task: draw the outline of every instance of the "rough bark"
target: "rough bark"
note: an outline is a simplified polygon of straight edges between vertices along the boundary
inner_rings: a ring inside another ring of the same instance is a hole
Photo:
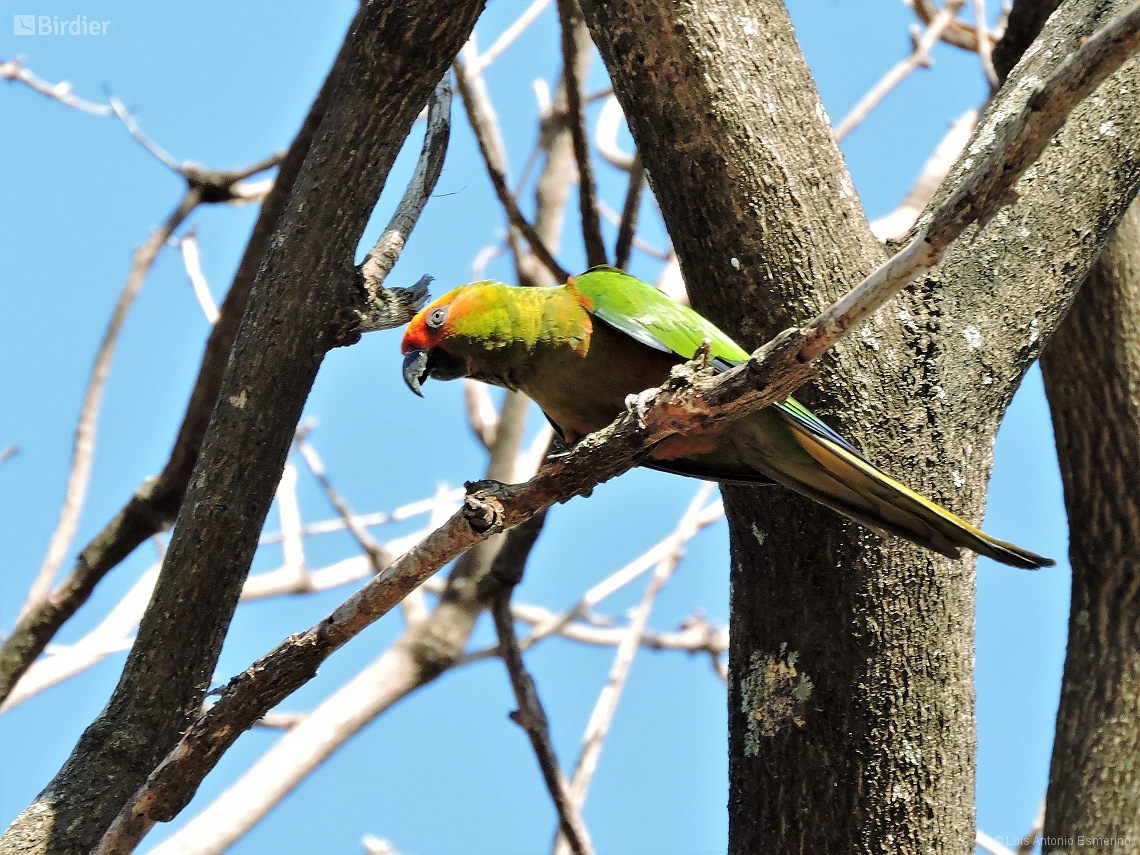
[[[973,560],[949,561],[878,536],[781,490],[725,489],[732,550],[729,852],[967,852],[973,849]],[[810,315],[859,280],[883,256],[867,226],[781,3],[723,0],[593,0],[582,5],[610,73],[675,245],[693,304],[749,347]],[[1127,96],[1140,82],[1134,59],[1082,106],[1018,187],[1022,199],[951,248],[940,271],[900,297],[830,358],[817,389],[800,395],[866,450],[880,465],[968,518],[980,518],[998,422],[1022,375],[1062,313],[1140,181],[1138,100]],[[1051,25],[1047,45],[1024,63],[992,105],[964,159],[977,158],[1006,118],[1024,103],[1037,80],[1121,5],[1074,1]],[[969,165],[962,163],[948,182],[952,189]],[[1110,120],[1118,134],[1097,133]]]
[[[1047,852],[1130,853],[1140,852],[1140,729],[1137,724],[1140,695],[1140,203],[1134,202],[1044,353],[1042,363],[1053,420],[1069,522],[1072,593],[1068,643],[1049,782],[1044,831]]]
[[[468,36],[482,7],[482,1],[426,2],[368,3],[357,14],[341,52],[343,72],[256,278],[200,454],[175,526],[159,581],[120,680],[106,708],[88,728],[58,775],[0,839],[2,853],[77,853],[89,851],[118,812],[198,712],[257,543],[303,404],[326,351],[352,339],[356,312],[368,308],[352,256],[392,164],[416,116]]]

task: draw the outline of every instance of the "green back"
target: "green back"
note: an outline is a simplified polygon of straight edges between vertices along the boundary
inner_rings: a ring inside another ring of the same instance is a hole
[[[690,359],[704,339],[712,341],[711,356],[733,366],[748,359],[749,354],[718,328],[691,308],[675,301],[659,290],[615,268],[599,266],[573,278],[574,287],[592,301],[594,315],[613,327],[649,346]]]
[[[688,306],[678,303],[654,287],[613,267],[599,266],[573,278],[574,287],[593,302],[593,315],[610,326],[651,347],[690,359],[705,338],[712,342],[711,355],[720,368],[727,369],[747,360],[751,355],[713,324]],[[786,401],[773,404],[783,415],[806,429],[835,443],[865,460],[862,453],[817,416],[790,396]]]

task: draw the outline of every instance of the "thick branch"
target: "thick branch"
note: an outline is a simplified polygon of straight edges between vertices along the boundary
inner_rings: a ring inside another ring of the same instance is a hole
[[[1137,699],[1140,695],[1140,585],[1136,584],[1140,557],[1140,200],[1133,203],[1043,354],[1042,365],[1055,431],[1069,524],[1072,592],[1067,649],[1049,779],[1044,836],[1065,842],[1051,847],[1052,852],[1128,851],[1127,843],[1100,843],[1105,839],[1136,841],[1140,836],[1140,730],[1136,725]]]

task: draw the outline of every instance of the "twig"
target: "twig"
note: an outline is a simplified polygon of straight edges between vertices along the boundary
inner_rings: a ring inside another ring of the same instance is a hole
[[[371,535],[343,496],[334,487],[328,477],[323,463],[315,449],[305,440],[312,427],[302,427],[296,432],[295,446],[325,493],[328,500],[341,517],[352,536],[367,556],[374,574],[378,574],[390,565],[395,556]],[[422,595],[418,590],[409,594],[400,604],[406,622],[411,625],[423,619],[427,614]]]
[[[326,469],[316,449],[306,441],[312,425],[299,428],[296,433],[294,444],[310,471],[322,488],[329,502],[340,516],[346,527],[359,546],[369,558],[376,573],[380,572],[395,558],[368,531],[346,500],[336,489],[328,478]]]
[[[109,655],[129,649],[133,640],[132,635],[140,620],[153,591],[159,568],[157,564],[150,567],[103,620],[80,640],[72,644],[53,649],[51,653],[35,662],[0,706],[0,714],[6,713],[34,695],[68,679],[100,662]]]
[[[490,449],[494,444],[498,423],[498,413],[495,408],[487,384],[466,377],[463,381],[465,407],[468,423],[473,433],[485,449]]]
[[[703,508],[695,521],[689,522],[687,513],[667,537],[638,557],[587,590],[575,604],[565,611],[539,624],[521,642],[522,649],[526,650],[550,635],[561,632],[574,621],[590,613],[600,603],[654,567],[675,551],[702,529],[723,516],[723,504],[718,500]]]
[[[561,769],[550,737],[548,721],[533,678],[526,669],[515,633],[510,601],[513,586],[506,589],[493,601],[491,610],[499,641],[499,652],[508,672],[519,709],[509,715],[527,733],[559,819],[559,825],[570,849],[576,855],[588,855],[594,851],[584,822],[571,794],[569,785]]]
[[[488,174],[501,204],[506,212],[510,225],[524,237],[535,255],[559,283],[565,282],[569,274],[555,259],[535,229],[523,215],[514,196],[510,191],[503,159],[501,141],[497,142],[497,123],[494,118],[494,112],[480,77],[467,73],[463,60],[457,59],[454,65],[458,86],[470,123],[479,145]]]
[[[504,31],[488,50],[471,61],[469,67],[469,73],[476,76],[481,75],[541,14],[552,0],[534,0],[528,8]]]
[[[267,713],[254,724],[254,727],[283,730],[287,731],[297,727],[306,719],[308,714],[302,713],[294,713],[274,711]]]
[[[172,171],[184,178],[191,187],[202,187],[203,202],[233,202],[243,204],[265,195],[268,191],[263,184],[255,188],[241,183],[254,175],[278,167],[284,158],[284,153],[273,154],[245,168],[225,171],[202,168],[189,160],[179,163],[166,151],[142,132],[141,128],[122,102],[116,96],[110,96],[109,101],[112,110],[133,138],[154,157]]]
[[[421,499],[399,507],[390,512],[375,512],[358,515],[357,519],[361,525],[368,527],[385,524],[401,522],[419,515],[432,513],[441,499],[458,507],[464,494],[463,488],[445,489],[431,498]],[[302,536],[306,537],[343,531],[349,527],[342,517],[306,524],[302,529]],[[279,542],[284,538],[280,531],[264,534],[259,541],[259,545]]]
[[[6,462],[19,453],[19,448],[14,444],[10,444],[1,451],[0,452],[0,465]]]
[[[641,198],[644,185],[644,171],[639,152],[635,157],[630,169],[629,180],[615,247],[615,266],[623,270],[628,268],[632,248],[637,229]]]
[[[191,796],[196,785],[241,732],[313,676],[321,662],[461,552],[499,532],[523,523],[554,503],[591,491],[597,484],[631,468],[652,445],[681,430],[691,431],[719,420],[739,418],[788,395],[813,374],[809,362],[841,338],[856,321],[885,302],[916,275],[915,250],[903,251],[839,302],[850,307],[850,316],[829,309],[805,330],[787,330],[731,371],[716,375],[699,359],[676,368],[664,386],[639,395],[629,412],[604,429],[583,439],[569,453],[549,461],[529,483],[510,487],[487,481],[470,484],[463,509],[308,631],[292,636],[229,683],[214,706],[190,725],[179,742],[125,806],[104,839],[103,851],[114,851],[152,823],[173,818]],[[1049,138],[1047,128],[1057,128],[1080,97],[1124,60],[1140,37],[1140,4],[1111,22],[1040,84],[1023,111],[1011,119],[993,152],[932,217],[927,241],[920,237],[912,246],[929,246],[919,253],[932,262],[967,225],[994,212],[1027,164],[1035,159]]]
[[[436,87],[429,102],[427,124],[423,145],[415,170],[395,211],[387,226],[368,255],[361,269],[370,304],[381,310],[361,317],[361,333],[391,326],[382,300],[383,284],[399,256],[438,180],[446,155],[450,133],[450,120],[452,97],[449,74],[445,74]],[[415,288],[422,286],[424,299],[430,277],[423,277]]]
[[[665,262],[670,260],[671,250],[662,250],[641,239],[635,232],[631,241],[632,247],[655,259]],[[604,218],[616,227],[620,228],[623,217],[616,212],[603,200],[599,200],[598,205],[599,211]]]
[[[17,621],[46,600],[56,574],[68,551],[77,528],[88,486],[94,452],[97,421],[107,378],[119,336],[127,316],[154,262],[165,243],[202,200],[201,189],[189,187],[178,205],[144,245],[136,250],[132,267],[118,299],[96,355],[80,412],[74,440],[71,468],[59,521],[50,541],[46,556],[35,578]]]
[[[41,79],[23,65],[20,58],[8,61],[0,62],[0,78],[23,83],[38,92],[64,105],[98,116],[109,116],[113,114],[111,106],[88,101],[71,94],[71,84],[65,81],[55,84],[51,84]]]
[[[177,245],[180,250],[188,277],[192,285],[197,300],[208,322],[212,326],[217,322],[219,315],[217,307],[210,291],[209,285],[202,270],[200,254],[196,237],[196,228],[192,227],[188,233],[177,241]]]
[[[1000,80],[995,70],[992,57],[993,43],[989,38],[986,5],[985,0],[973,0],[975,19],[975,27],[977,42],[977,51],[983,70],[992,93],[1000,87]]]
[[[943,42],[975,54],[979,51],[976,29],[955,18],[940,36]],[[939,14],[939,10],[934,0],[904,0],[905,5],[910,6],[924,26],[929,26]],[[1005,27],[1005,18],[1008,14],[1003,5],[1003,10],[995,27],[987,32],[991,50],[1002,37]]]
[[[656,597],[680,561],[683,551],[680,544],[687,540],[698,527],[698,521],[705,504],[714,487],[713,483],[705,483],[700,487],[682,518],[671,550],[659,560],[622,640],[617,649],[607,683],[600,693],[586,728],[581,752],[570,785],[571,794],[575,805],[580,808],[583,803],[598,762],[602,748],[643,634]],[[564,851],[565,837],[556,841],[554,849],[556,853]]]
[[[586,124],[583,106],[583,80],[579,78],[579,54],[587,54],[592,48],[589,33],[576,0],[558,0],[558,8],[561,25],[561,45],[563,61],[563,81],[567,97],[567,114],[565,118],[570,130],[578,172],[579,202],[583,241],[589,267],[607,264],[607,260],[598,211],[595,179],[588,146]],[[583,60],[582,66],[588,69],[588,64]]]
[[[183,174],[183,165],[178,163],[172,156],[145,135],[133,117],[120,100],[115,96],[110,96],[109,103],[114,113],[120,120],[131,136],[145,149],[153,156],[171,170],[179,174]]]
[[[627,154],[618,147],[617,140],[618,134],[625,121],[621,106],[612,93],[607,96],[597,121],[595,132],[595,144],[602,158],[615,168],[628,173],[632,167],[636,154]]]
[[[915,45],[910,55],[893,67],[857,104],[834,130],[836,139],[840,141],[855,127],[864,120],[867,116],[884,97],[913,71],[928,62],[930,49],[939,40],[966,0],[946,0],[944,7],[930,24],[921,38]]]

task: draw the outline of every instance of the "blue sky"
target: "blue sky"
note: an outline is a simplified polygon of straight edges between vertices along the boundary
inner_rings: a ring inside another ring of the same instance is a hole
[[[131,253],[177,204],[182,182],[144,152],[115,120],[84,115],[11,83],[0,87],[0,294],[0,447],[17,444],[20,454],[0,467],[0,632],[10,628],[59,516],[76,417],[96,346],[131,263]],[[0,60],[20,55],[36,74],[97,102],[116,94],[174,157],[224,169],[245,165],[287,145],[323,79],[355,6],[347,2],[139,4],[2,0]],[[448,675],[367,727],[233,849],[239,853],[360,852],[363,834],[386,838],[407,855],[534,852],[548,846],[554,819],[527,741],[505,714],[515,707],[500,664],[488,661]],[[1044,791],[1063,655],[1068,598],[1067,539],[1047,408],[1036,368],[1021,387],[999,435],[986,530],[1060,560],[1057,568],[1027,574],[980,561],[978,578],[979,826],[995,837],[1026,832]],[[702,658],[642,651],[636,661],[587,802],[584,814],[600,852],[723,853],[727,839],[724,687]],[[319,424],[312,436],[338,486],[359,511],[389,509],[482,474],[483,458],[463,423],[460,384],[434,384],[424,402],[409,395],[399,379],[398,331],[387,331],[329,355],[305,412]],[[104,401],[91,488],[75,545],[84,544],[167,457],[208,331],[175,250],[160,257],[125,327]],[[684,479],[640,470],[599,488],[593,497],[554,509],[518,597],[564,609],[585,589],[668,534],[699,485]],[[844,142],[845,153],[869,217],[882,216],[898,203],[951,120],[983,98],[983,81],[975,57],[939,45],[933,68],[914,75]],[[910,11],[894,0],[792,0],[790,9],[829,114],[839,119],[909,47]],[[473,256],[496,239],[503,223],[458,102],[451,148],[438,188],[390,281],[408,285],[426,271],[437,277],[436,292],[468,279]],[[9,822],[47,782],[108,696],[124,658],[120,655],[0,716],[0,822]],[[547,705],[562,764],[570,766],[613,652],[555,640],[527,656]],[[559,69],[554,15],[550,9],[487,74],[516,177],[533,143],[537,110],[530,82],[538,76],[553,84]],[[668,630],[699,608],[715,623],[727,622],[727,533],[722,522],[699,534],[655,607],[650,626]],[[223,681],[288,634],[315,622],[347,594],[342,590],[239,608],[217,672]],[[235,268],[256,211],[214,206],[194,213],[206,277],[219,300]],[[307,710],[378,655],[402,628],[393,614],[356,639],[282,707]],[[155,558],[146,544],[106,580],[58,639],[72,642],[96,624]],[[178,822],[151,833],[143,852],[207,804],[277,737],[257,730],[240,739]],[[110,21],[105,35],[16,37],[8,27],[9,14]],[[417,126],[388,184],[364,243],[373,241],[411,174],[422,130]],[[493,0],[476,30],[483,49],[526,7],[517,0]],[[316,568],[354,553],[348,537],[332,535],[308,540],[307,559]],[[315,484],[302,473],[300,499],[306,521],[333,516]],[[620,210],[625,177],[604,164],[598,167],[602,198]],[[571,270],[585,265],[570,216],[561,259]],[[664,240],[659,219],[646,203],[644,238],[660,246]],[[636,585],[603,607],[619,616],[641,596]],[[635,252],[633,272],[654,279],[660,262]],[[255,571],[277,567],[281,551],[269,546],[258,556]],[[605,85],[604,68],[595,59],[590,85]],[[495,261],[488,274],[509,277],[506,261]],[[474,644],[493,637],[481,623]]]

